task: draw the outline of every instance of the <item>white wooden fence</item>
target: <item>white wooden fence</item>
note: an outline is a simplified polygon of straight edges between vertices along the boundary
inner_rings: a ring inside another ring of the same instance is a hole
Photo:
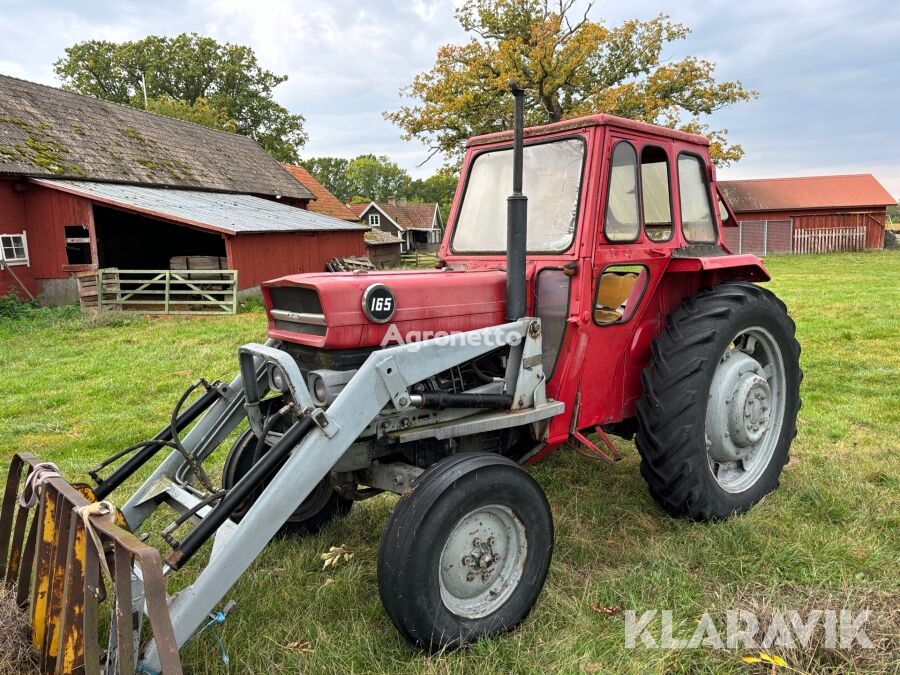
[[[237,270],[125,270],[114,268],[108,268],[76,274],[82,309],[134,311],[151,314],[234,314],[237,310]]]
[[[793,254],[800,254],[863,251],[866,246],[866,226],[856,226],[854,227],[807,229],[796,229],[793,234]]]

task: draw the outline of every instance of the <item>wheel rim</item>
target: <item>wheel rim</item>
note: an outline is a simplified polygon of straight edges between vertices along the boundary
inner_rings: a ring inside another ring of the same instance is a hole
[[[472,619],[481,618],[495,611],[509,599],[522,578],[527,554],[527,539],[524,525],[510,508],[495,504],[481,507],[463,517],[450,532],[440,556],[439,580],[441,597],[446,608],[457,616]]]
[[[709,467],[714,478],[723,489],[732,493],[744,492],[757,482],[769,464],[779,442],[784,418],[786,385],[784,364],[779,344],[766,329],[756,326],[745,329],[737,334],[718,362],[710,389],[706,417],[706,444]]]

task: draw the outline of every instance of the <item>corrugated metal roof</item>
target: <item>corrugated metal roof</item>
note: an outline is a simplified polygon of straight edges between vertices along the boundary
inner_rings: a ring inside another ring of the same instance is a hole
[[[252,139],[79,94],[6,76],[0,74],[0,174],[111,181],[250,194],[277,195],[301,199],[313,199],[314,195],[295,180]]]
[[[270,232],[321,232],[343,230],[369,230],[364,225],[345,221],[274,201],[248,195],[161,188],[81,181],[32,179],[37,184],[83,196],[94,201],[142,213],[149,216],[230,234]]]
[[[718,185],[722,188],[733,209],[738,212],[788,210],[797,209],[843,208],[892,205],[897,202],[871,174],[855,174],[851,175],[818,176],[726,181],[719,181]]]

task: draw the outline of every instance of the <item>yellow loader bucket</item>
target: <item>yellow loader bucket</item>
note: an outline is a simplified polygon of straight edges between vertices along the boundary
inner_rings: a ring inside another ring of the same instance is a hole
[[[118,673],[133,673],[136,619],[132,602],[132,564],[139,566],[144,588],[143,606],[159,651],[163,674],[180,674],[182,670],[168,609],[160,553],[139,541],[132,533],[108,519],[81,511],[94,502],[89,486],[73,486],[56,473],[34,472],[41,463],[30,453],[17,453],[11,462],[0,514],[0,576],[8,587],[15,590],[18,605],[29,613],[33,643],[43,673],[100,673],[105,659],[105,649],[101,649],[98,619],[101,603],[108,599],[115,610],[104,643],[117,650]],[[29,506],[20,501],[23,491],[28,492]]]

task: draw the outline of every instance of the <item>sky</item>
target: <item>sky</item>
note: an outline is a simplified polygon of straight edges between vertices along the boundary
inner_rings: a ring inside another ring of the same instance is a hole
[[[432,67],[438,46],[468,39],[453,17],[455,0],[255,0],[109,0],[0,0],[5,35],[0,44],[0,73],[58,86],[51,66],[69,44],[90,39],[121,41],[152,34],[173,35],[189,31],[253,47],[262,66],[290,78],[275,90],[276,101],[305,117],[310,139],[301,156],[354,156],[364,153],[386,154],[416,177],[428,176],[440,167],[439,158],[419,167],[429,152],[420,142],[402,140],[400,130],[381,116],[405,103],[398,92],[417,74]],[[894,196],[900,198],[900,2],[894,0],[756,0],[749,2],[710,0],[599,2],[591,7],[590,18],[613,25],[630,18],[650,19],[663,11],[694,30],[687,40],[671,46],[663,55],[670,60],[690,54],[717,62],[717,78],[739,81],[760,93],[758,99],[716,113],[709,121],[712,127],[729,129],[729,141],[740,143],[747,153],[740,162],[719,172],[719,179],[872,172]]]

